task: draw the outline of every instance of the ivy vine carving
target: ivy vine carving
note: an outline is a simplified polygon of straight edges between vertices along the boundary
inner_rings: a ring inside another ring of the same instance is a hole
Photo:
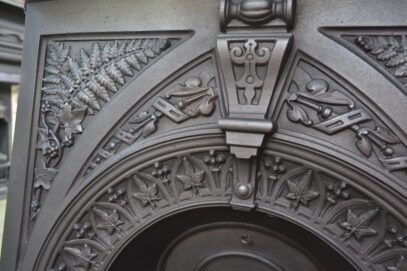
[[[120,90],[129,79],[142,70],[152,61],[171,46],[171,41],[168,39],[155,38],[120,40],[93,43],[90,50],[80,48],[77,58],[71,48],[63,42],[49,42],[47,46],[47,53],[45,62],[41,101],[41,113],[38,134],[39,139],[36,148],[41,150],[42,154],[39,158],[43,167],[35,169],[35,177],[31,219],[34,220],[40,208],[43,195],[51,186],[53,180],[58,173],[58,168],[65,149],[73,145],[75,141],[75,137],[83,132],[82,123],[87,116],[95,114],[100,110],[104,103],[109,102],[113,95]]]
[[[121,240],[125,240],[130,229],[149,217],[168,211],[170,207],[182,204],[192,204],[205,198],[217,201],[222,193],[226,200],[231,201],[233,183],[228,180],[233,177],[232,165],[236,158],[223,151],[210,150],[206,153],[202,152],[187,154],[162,161],[153,161],[132,175],[107,188],[104,194],[95,203],[89,203],[91,207],[78,214],[72,230],[51,270],[88,270],[102,266],[107,254],[111,252],[114,244]],[[260,159],[261,165],[257,174],[260,180],[255,198],[259,208],[272,210],[296,220],[300,220],[301,224],[308,225],[328,238],[337,239],[340,246],[366,265],[367,270],[397,270],[404,265],[404,251],[407,229],[376,204],[356,190],[344,180],[340,181],[319,171],[279,157],[263,154]],[[220,185],[215,184],[215,176],[219,174]],[[274,169],[270,179],[265,172]]]
[[[400,264],[400,259],[407,251],[400,248],[405,248],[406,227],[397,222],[383,209],[366,197],[345,181],[338,180],[320,171],[274,156],[263,154],[260,160],[267,163],[274,160],[279,161],[279,166],[285,169],[284,173],[279,174],[277,179],[271,182],[267,180],[267,175],[263,174],[266,169],[260,166],[258,175],[260,179],[256,196],[257,204],[261,210],[272,210],[281,215],[308,225],[328,238],[334,238],[336,243],[366,265],[366,270],[398,270],[389,268],[399,268],[404,262]]]
[[[106,188],[105,193],[97,201],[92,203],[72,226],[72,232],[64,243],[54,266],[50,271],[63,270],[73,270],[78,271],[91,270],[102,265],[105,254],[114,249],[114,244],[119,240],[124,239],[129,229],[139,224],[145,217],[149,217],[181,202],[188,203],[211,195],[216,201],[221,193],[230,195],[232,183],[228,183],[232,158],[227,152],[211,150],[204,153],[195,153],[162,161],[154,162],[130,177],[126,177],[119,183]],[[208,163],[208,157],[218,157],[217,163]],[[219,172],[220,184],[215,186],[214,178]],[[216,170],[214,170],[214,164],[216,164]]]

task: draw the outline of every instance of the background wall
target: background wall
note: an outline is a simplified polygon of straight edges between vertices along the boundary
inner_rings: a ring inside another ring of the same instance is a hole
[[[13,142],[15,122],[17,109],[17,101],[19,88],[21,59],[22,51],[22,43],[24,39],[24,22],[25,16],[23,8],[24,4],[24,0],[0,0],[0,243],[2,242],[7,190],[11,151]],[[0,248],[0,256],[1,254],[1,246]]]

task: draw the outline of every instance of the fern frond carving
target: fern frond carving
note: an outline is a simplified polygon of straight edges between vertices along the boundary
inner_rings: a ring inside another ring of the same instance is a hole
[[[163,50],[167,49],[170,43],[167,39],[136,39],[138,40],[106,42],[102,47],[97,41],[93,45],[89,53],[83,49],[80,50],[78,60],[69,55],[69,48],[65,48],[62,43],[53,43],[48,46],[48,56],[44,79],[43,98],[54,96],[61,104],[74,102],[74,107],[85,107],[89,108],[91,113],[94,110],[100,110],[101,106],[100,101],[106,102],[110,100],[110,96],[109,92],[117,92],[119,88],[125,84],[128,77],[133,76],[136,71],[140,71],[143,67],[148,64],[150,59],[156,58]]]
[[[41,162],[43,166],[40,172],[52,172],[48,174],[43,174],[35,179],[31,219],[35,218],[39,210],[44,187],[49,188],[58,171],[57,169],[62,158],[65,148],[74,144],[75,135],[83,132],[82,122],[87,114],[93,114],[101,109],[102,105],[110,100],[112,95],[120,90],[125,83],[171,45],[169,39],[150,38],[146,39],[119,40],[102,42],[94,42],[88,50],[82,48],[76,53],[68,46],[61,42],[50,42],[47,46],[47,54],[45,62],[41,102],[41,114],[38,135],[37,149],[42,150]],[[51,176],[45,180],[43,176]]]
[[[399,79],[403,79],[407,78],[407,37],[403,35],[399,36],[387,35],[381,36],[360,36],[355,39],[355,43],[366,52],[370,54],[386,68],[391,74]],[[404,86],[407,87],[407,82],[403,81]]]

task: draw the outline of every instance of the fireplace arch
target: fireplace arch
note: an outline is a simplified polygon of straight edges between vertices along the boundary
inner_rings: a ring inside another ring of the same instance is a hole
[[[267,142],[259,162],[256,207],[250,211],[234,211],[232,201],[233,169],[237,160],[229,154],[222,134],[203,135],[203,130],[197,136],[189,136],[187,140],[175,139],[142,151],[132,148],[122,155],[122,160],[115,161],[91,176],[87,182],[64,208],[67,212],[59,220],[42,253],[40,259],[52,259],[51,262],[39,262],[38,268],[56,268],[80,266],[107,268],[132,241],[152,227],[159,227],[162,220],[178,217],[185,213],[207,209],[228,208],[223,214],[239,212],[241,223],[247,222],[246,215],[265,214],[296,225],[328,245],[338,255],[358,269],[374,268],[396,257],[401,250],[385,251],[387,237],[386,229],[390,227],[402,228],[405,210],[396,208],[401,195],[390,189],[383,190],[383,184],[389,181],[378,177],[375,184],[370,172],[364,172],[363,166],[349,156],[331,156],[328,149],[321,149],[321,144],[314,150],[309,142],[277,134],[274,139]],[[240,222],[236,213],[231,221]],[[294,189],[296,185],[304,188],[302,192]],[[395,202],[383,201],[383,198],[392,198]],[[370,189],[364,189],[366,182],[370,183]],[[216,157],[217,164],[208,159]]]
[[[301,261],[315,269],[330,269],[332,261],[340,261],[345,268],[374,271],[403,270],[406,264],[407,244],[406,216],[407,122],[405,116],[407,69],[405,43],[406,30],[403,20],[407,6],[397,0],[379,1],[359,0],[343,6],[339,1],[298,0],[242,0],[184,1],[180,0],[154,1],[57,0],[27,2],[28,22],[21,89],[20,116],[14,153],[4,248],[1,269],[8,270],[73,271],[106,270],[113,267],[144,239],[154,238],[148,232],[176,221],[202,215],[202,219],[186,228],[174,228],[163,242],[157,265],[177,268],[179,251],[191,252],[185,246],[194,246],[201,235],[212,237],[226,229],[224,251],[213,253],[198,262],[185,261],[202,270],[216,270],[220,264],[252,263],[260,269],[289,269],[289,258],[283,255],[273,258],[267,253],[285,244]],[[327,262],[318,262],[304,240],[316,242],[329,254]],[[232,242],[233,232],[250,232],[239,239],[238,247]],[[263,239],[268,241],[272,250],[262,249]],[[194,234],[180,234],[181,229]]]

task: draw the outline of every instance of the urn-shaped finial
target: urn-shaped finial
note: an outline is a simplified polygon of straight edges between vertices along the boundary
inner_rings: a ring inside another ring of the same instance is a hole
[[[272,0],[243,0],[240,5],[240,9],[239,12],[242,19],[249,22],[260,24],[260,23],[268,21],[272,15],[273,4]]]
[[[244,0],[238,1],[226,0],[222,0],[221,5],[221,23],[224,28],[232,19],[236,19],[253,26],[266,24],[275,19],[280,19],[284,21],[288,27],[292,27],[294,19],[295,0]]]

